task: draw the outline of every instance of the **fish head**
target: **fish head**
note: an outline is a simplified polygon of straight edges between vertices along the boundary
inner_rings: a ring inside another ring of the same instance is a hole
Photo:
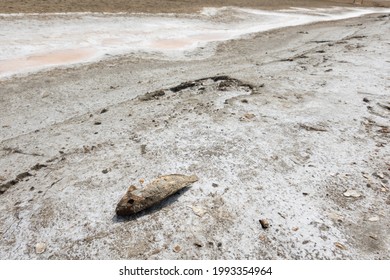
[[[134,192],[138,189],[134,186],[130,186],[128,190],[118,203],[116,209],[116,211],[117,215],[121,216],[130,215],[139,212],[144,206],[144,198],[133,193]]]

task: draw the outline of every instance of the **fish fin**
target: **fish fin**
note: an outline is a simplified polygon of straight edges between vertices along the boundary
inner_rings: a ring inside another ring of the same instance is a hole
[[[128,188],[127,192],[132,192],[138,189],[137,188],[137,187],[133,185],[132,185]]]

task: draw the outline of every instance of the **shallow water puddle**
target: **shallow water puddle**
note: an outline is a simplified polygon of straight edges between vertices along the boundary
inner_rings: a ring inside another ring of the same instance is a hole
[[[57,66],[78,63],[82,61],[86,61],[94,57],[97,52],[93,49],[73,49],[69,50],[61,50],[52,52],[33,55],[22,58],[5,60],[1,61],[0,66],[0,76],[5,74],[15,72],[13,73],[23,72],[31,70],[38,70],[46,68],[50,66]]]

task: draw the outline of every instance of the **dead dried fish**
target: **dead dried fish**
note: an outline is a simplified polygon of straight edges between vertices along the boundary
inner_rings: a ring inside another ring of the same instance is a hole
[[[188,176],[177,174],[172,174],[168,175],[161,176],[156,179],[142,189],[138,189],[134,186],[130,186],[126,193],[122,198],[117,205],[116,210],[116,214],[119,216],[124,216],[134,214],[152,206],[156,204],[180,190],[189,185],[199,180],[196,175]]]

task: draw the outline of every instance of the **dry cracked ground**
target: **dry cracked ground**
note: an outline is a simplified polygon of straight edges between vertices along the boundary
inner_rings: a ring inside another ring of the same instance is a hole
[[[390,124],[389,79],[390,15],[372,15],[361,18],[282,29],[254,35],[215,46],[214,55],[202,57],[201,50],[196,60],[170,61],[153,58],[129,57],[68,69],[59,69],[1,82],[0,203],[0,259],[389,259],[390,237],[389,185],[390,173],[389,140]],[[156,206],[128,218],[118,218],[115,214],[116,204],[131,184],[141,187],[160,175],[174,173],[198,176],[200,180]],[[270,226],[264,229],[258,220],[266,220]]]

